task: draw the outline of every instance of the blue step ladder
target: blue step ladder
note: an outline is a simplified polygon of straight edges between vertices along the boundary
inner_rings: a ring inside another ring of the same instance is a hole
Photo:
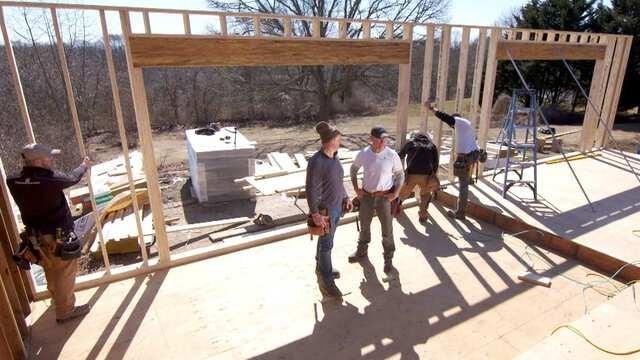
[[[537,97],[534,89],[519,89],[513,91],[510,107],[496,141],[499,146],[498,156],[493,176],[494,182],[497,175],[504,173],[502,195],[504,198],[512,186],[518,184],[526,184],[532,191],[537,202],[537,154],[538,150],[537,133]],[[499,168],[498,164],[503,148],[508,149],[504,168]],[[533,168],[533,178],[525,179],[525,170]],[[509,177],[509,173],[514,173],[518,178]]]

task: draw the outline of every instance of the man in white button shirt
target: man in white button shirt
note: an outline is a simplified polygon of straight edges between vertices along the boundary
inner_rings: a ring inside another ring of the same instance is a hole
[[[463,118],[456,114],[450,115],[440,111],[430,103],[428,106],[435,114],[439,119],[454,129],[455,133],[455,143],[456,159],[454,165],[454,175],[459,178],[459,194],[456,212],[448,211],[447,214],[451,217],[463,220],[465,219],[465,211],[468,198],[468,189],[471,182],[471,170],[479,157],[479,147],[476,140],[475,132],[469,120]]]
[[[358,153],[350,169],[351,181],[360,201],[359,214],[361,225],[357,249],[355,253],[349,256],[349,262],[355,262],[359,261],[367,256],[367,251],[371,238],[370,226],[375,212],[380,220],[382,232],[382,243],[384,251],[384,272],[389,273],[393,270],[392,260],[395,249],[392,226],[391,202],[398,198],[401,187],[404,182],[404,173],[401,160],[395,151],[387,147],[387,139],[389,135],[383,127],[377,126],[371,129],[370,145]],[[365,169],[361,188],[358,184],[357,173],[361,167]]]

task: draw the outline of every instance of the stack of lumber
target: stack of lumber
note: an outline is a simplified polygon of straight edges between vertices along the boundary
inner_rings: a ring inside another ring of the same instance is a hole
[[[124,191],[129,190],[129,186],[128,177],[124,161],[124,156],[109,161],[93,165],[91,171],[91,183],[93,187],[96,204],[100,207]],[[89,213],[92,209],[88,186],[82,186],[70,190],[69,197],[71,204],[82,208],[81,213]],[[146,180],[143,169],[142,157],[139,151],[134,151],[129,153],[129,158],[133,177],[136,188],[142,188],[146,187]]]
[[[253,191],[258,195],[266,196],[281,193],[289,193],[295,191],[304,189],[306,179],[306,158],[300,154],[296,154],[295,157],[298,164],[305,164],[304,167],[296,166],[290,166],[294,163],[288,155],[284,153],[292,164],[288,164],[283,155],[274,156],[271,152],[268,156],[269,161],[277,170],[236,179],[235,182],[241,185],[245,191]],[[346,180],[349,176],[349,169],[357,152],[352,151],[345,149],[340,149],[339,154],[344,171]],[[289,170],[282,169],[278,164],[285,165]],[[314,152],[307,152],[306,156],[312,156]],[[363,173],[361,168],[360,176]]]
[[[193,192],[199,202],[222,201],[247,198],[251,196],[239,185],[234,183],[234,179],[252,175],[252,163],[256,153],[255,143],[250,141],[234,128],[224,127],[212,135],[202,135],[196,134],[196,129],[186,130],[186,139],[187,143],[189,168]]]
[[[559,153],[562,152],[562,141],[561,137],[578,133],[582,131],[582,129],[578,129],[552,135],[538,136],[538,152],[555,152]]]
[[[98,211],[98,218],[102,226],[102,235],[108,254],[120,254],[139,251],[138,230],[133,205],[133,198],[128,190],[120,193],[113,198]],[[145,243],[148,245],[153,242],[153,227],[148,192],[146,188],[135,189],[135,195],[137,199]],[[95,255],[99,255],[101,251],[98,241],[94,241],[97,235],[95,226],[91,233],[91,237],[85,237],[85,250],[88,249]]]
[[[120,254],[137,252],[140,251],[137,226],[134,212],[132,207],[127,207],[117,211],[109,212],[102,224],[103,237],[108,254]],[[148,204],[140,205],[139,214],[141,216],[143,231],[148,235],[144,235],[144,241],[147,246],[153,242],[152,227],[152,218],[151,210]],[[94,242],[91,247],[91,252],[95,254],[100,254],[100,247],[98,242]]]

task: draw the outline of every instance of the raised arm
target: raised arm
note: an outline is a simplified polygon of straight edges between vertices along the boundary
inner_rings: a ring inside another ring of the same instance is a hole
[[[453,128],[455,125],[455,118],[452,116],[446,113],[441,111],[432,104],[429,104],[428,107],[431,111],[433,111],[436,117],[448,125]]]
[[[56,172],[53,179],[61,189],[65,189],[74,185],[78,183],[82,178],[87,171],[90,165],[90,160],[87,158],[85,158],[82,164],[81,164],[75,169],[68,173]]]

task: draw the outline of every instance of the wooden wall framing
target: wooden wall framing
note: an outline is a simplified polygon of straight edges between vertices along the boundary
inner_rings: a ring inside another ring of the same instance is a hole
[[[461,57],[457,65],[458,70],[455,108],[461,111],[467,82],[468,53],[471,42],[470,33],[479,33],[474,39],[476,52],[468,117],[478,128],[478,140],[482,147],[486,145],[492,110],[497,62],[505,59],[506,49],[516,58],[541,59],[556,58],[596,60],[596,71],[590,92],[598,111],[589,111],[585,117],[582,146],[584,150],[607,145],[607,133],[604,127],[612,128],[633,37],[626,36],[529,29],[504,29],[496,27],[425,23],[406,23],[370,19],[362,20],[361,39],[349,38],[346,31],[348,19],[341,19],[224,12],[26,2],[0,0],[0,29],[3,35],[6,53],[27,142],[35,140],[25,97],[3,12],[6,7],[22,7],[48,9],[52,14],[58,54],[61,65],[71,120],[82,154],[86,153],[81,132],[59,27],[55,9],[85,10],[96,11],[100,15],[115,112],[125,156],[128,151],[116,78],[108,38],[104,12],[117,12],[121,20],[136,121],[147,180],[159,257],[151,260],[143,250],[143,264],[125,272],[109,273],[78,286],[92,286],[185,262],[182,258],[178,261],[170,254],[164,221],[143,72],[144,67],[169,66],[227,66],[341,64],[399,64],[399,75],[396,119],[397,145],[401,146],[407,133],[410,94],[411,56],[414,30],[420,27],[426,29],[420,129],[426,130],[429,118],[425,103],[434,97],[442,109],[446,101],[452,29],[462,30]],[[46,296],[42,291],[34,292],[33,278],[14,268],[11,279],[14,288],[7,297],[14,308],[19,305],[24,313],[29,300]],[[177,14],[182,20],[184,35],[157,34],[150,14]],[[216,36],[192,35],[191,20],[192,15],[209,15],[219,18],[221,34]],[[252,18],[254,30],[248,35],[232,35],[226,17]],[[282,21],[284,32],[280,38],[268,36],[260,29],[263,18]],[[14,217],[4,217],[12,247],[17,244],[17,225]],[[143,29],[142,33],[132,33],[130,12],[142,13]],[[293,22],[307,22],[312,30],[310,37],[301,37],[293,31]],[[338,38],[326,38],[321,31],[325,23],[337,23],[339,31]],[[441,33],[438,65],[435,70],[433,58],[437,32]],[[440,146],[442,124],[438,121],[435,127],[434,141]],[[373,27],[384,28],[384,38],[374,38],[371,31]],[[11,214],[11,207],[3,199],[2,211]],[[434,90],[431,85],[434,70],[437,75],[437,83]],[[236,51],[231,57],[226,51],[235,47]],[[0,186],[3,195],[8,196],[5,186]],[[10,279],[4,277],[5,287]],[[107,256],[104,265],[109,269]],[[138,232],[141,227],[137,218]],[[2,183],[6,175],[2,172]]]
[[[408,64],[410,60],[410,42],[389,41],[379,42],[360,40],[314,40],[251,38],[220,38],[184,36],[157,36],[136,35],[128,37],[133,67],[144,67],[225,66],[279,66],[324,65],[377,64]]]

